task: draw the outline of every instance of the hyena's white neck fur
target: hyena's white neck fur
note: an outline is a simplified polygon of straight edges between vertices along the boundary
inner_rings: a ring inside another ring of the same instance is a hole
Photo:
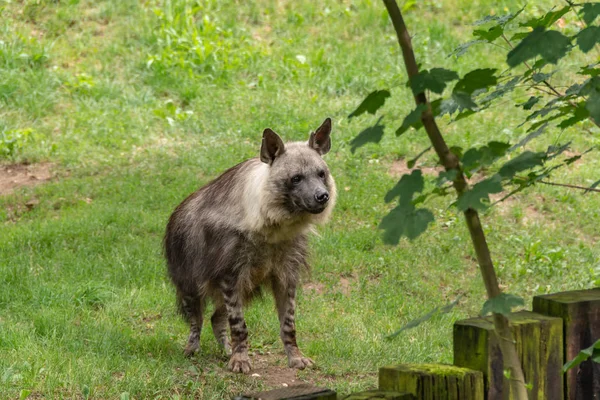
[[[303,213],[299,215],[292,215],[281,203],[279,198],[274,191],[277,190],[270,180],[270,166],[258,160],[250,160],[243,195],[243,209],[241,214],[240,226],[244,231],[251,232],[264,237],[268,242],[274,243],[292,239],[298,235],[309,232],[316,233],[313,227],[327,222],[334,207],[337,194],[333,177],[329,176],[329,193],[330,199],[325,210],[318,214]],[[291,143],[287,145],[299,145],[302,143]]]

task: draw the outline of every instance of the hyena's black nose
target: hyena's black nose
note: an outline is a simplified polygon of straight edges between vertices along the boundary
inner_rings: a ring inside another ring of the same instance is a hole
[[[325,191],[321,192],[317,192],[315,195],[315,200],[320,204],[325,204],[329,199],[329,193]]]

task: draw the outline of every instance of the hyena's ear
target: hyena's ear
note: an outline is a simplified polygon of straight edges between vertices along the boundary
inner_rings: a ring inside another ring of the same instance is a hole
[[[284,144],[281,138],[271,129],[266,128],[263,133],[262,144],[260,152],[260,157],[261,161],[270,165],[272,164],[276,157],[277,157],[284,153]]]
[[[331,147],[331,141],[330,137],[331,129],[331,119],[327,117],[320,127],[314,132],[310,134],[308,145],[315,150],[321,155],[328,153]]]

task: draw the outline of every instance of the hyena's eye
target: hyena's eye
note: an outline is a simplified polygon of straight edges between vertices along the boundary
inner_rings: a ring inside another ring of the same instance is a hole
[[[320,178],[324,178],[325,176],[325,172],[324,170],[320,170],[318,173],[318,175]]]
[[[291,178],[291,180],[292,184],[296,185],[300,183],[302,181],[303,177],[302,175],[296,175]]]

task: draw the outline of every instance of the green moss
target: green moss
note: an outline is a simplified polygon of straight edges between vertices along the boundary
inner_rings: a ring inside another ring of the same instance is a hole
[[[600,301],[600,288],[595,288],[593,289],[562,292],[541,296],[535,296],[538,298],[546,299],[561,303],[574,303],[592,301]]]
[[[393,390],[401,392],[407,392],[423,400],[434,400],[454,399],[460,392],[460,398],[466,400],[483,399],[483,377],[481,372],[449,365],[437,364],[405,364],[382,367],[379,374],[379,390]]]

